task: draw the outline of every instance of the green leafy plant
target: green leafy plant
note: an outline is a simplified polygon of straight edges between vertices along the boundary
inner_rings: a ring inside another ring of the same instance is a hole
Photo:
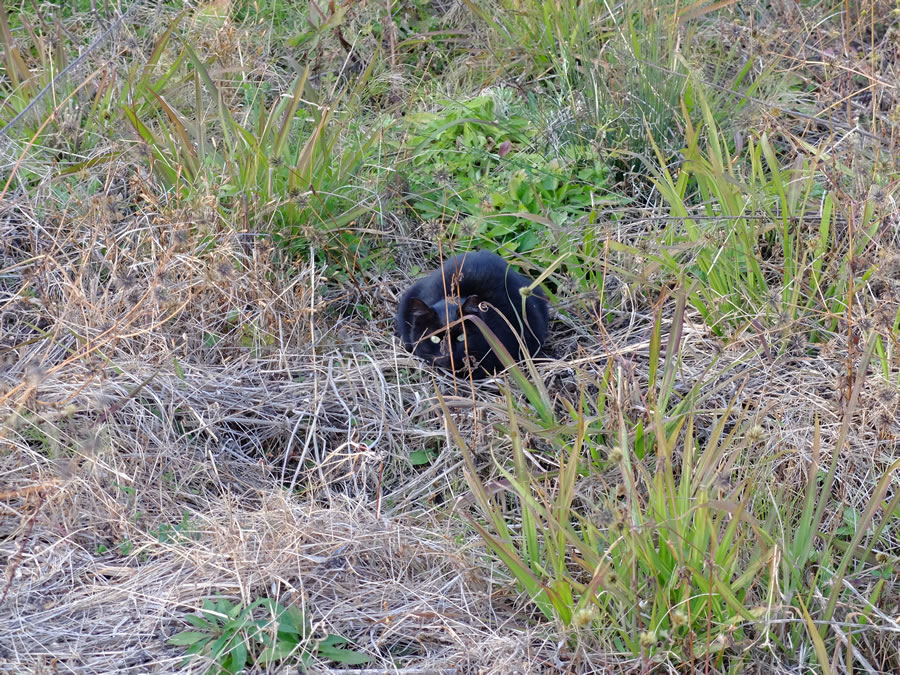
[[[507,250],[525,252],[542,245],[560,246],[566,239],[564,224],[590,218],[599,208],[627,200],[608,195],[608,170],[586,143],[566,142],[556,152],[538,153],[537,129],[533,121],[511,110],[500,116],[493,96],[484,95],[461,104],[450,104],[440,113],[417,113],[407,117],[412,133],[407,143],[411,167],[408,174],[410,206],[419,219],[443,222],[448,226],[447,236],[463,250],[484,241],[502,244]]]
[[[215,601],[207,599],[198,614],[185,616],[194,629],[178,633],[168,640],[169,645],[188,647],[185,664],[198,657],[205,657],[213,663],[205,672],[210,673],[235,674],[254,664],[265,667],[295,658],[305,665],[314,657],[348,665],[368,664],[372,657],[348,648],[349,641],[337,635],[329,635],[318,641],[313,639],[310,624],[300,609],[294,606],[285,607],[270,598],[261,598],[246,606],[234,603],[227,599],[221,598]]]
[[[351,6],[350,1],[343,4],[332,2],[320,8],[318,2],[309,2],[309,7],[306,19],[308,23],[308,28],[287,42],[290,47],[301,47],[311,51],[316,49],[322,39],[333,31],[340,33],[341,28],[348,10]]]
[[[174,525],[167,523],[161,523],[155,530],[151,530],[150,534],[156,537],[160,543],[176,543],[180,541],[185,541],[196,538],[196,526],[190,517],[189,512],[185,511],[180,522]]]

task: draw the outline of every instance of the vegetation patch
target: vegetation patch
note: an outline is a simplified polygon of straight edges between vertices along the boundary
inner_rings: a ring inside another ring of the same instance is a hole
[[[0,9],[0,423],[0,671],[244,673],[276,669],[519,672],[896,672],[900,588],[900,211],[897,206],[898,18],[890,3],[564,3],[403,1],[394,3],[131,3],[120,16],[104,3],[5,3]],[[495,250],[543,288],[552,308],[545,350],[516,364],[498,347],[506,372],[481,382],[430,369],[403,348],[392,328],[398,300],[411,283],[457,252]]]

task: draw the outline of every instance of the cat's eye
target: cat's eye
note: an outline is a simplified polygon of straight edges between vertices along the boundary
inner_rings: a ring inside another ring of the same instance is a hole
[[[461,333],[457,336],[456,340],[459,342],[463,342],[465,339],[465,337],[463,333]]]
[[[437,335],[433,335],[429,338],[431,342],[436,344],[440,343],[441,339],[441,337]]]

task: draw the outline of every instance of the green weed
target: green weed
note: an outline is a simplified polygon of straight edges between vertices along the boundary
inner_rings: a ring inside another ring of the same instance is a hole
[[[294,606],[285,607],[270,598],[260,598],[245,607],[220,597],[217,601],[204,600],[200,613],[186,616],[186,620],[194,628],[175,635],[168,640],[169,645],[188,647],[184,665],[201,656],[212,662],[206,673],[235,674],[255,664],[264,668],[288,661],[298,661],[306,666],[313,657],[347,665],[361,665],[369,662],[371,657],[348,648],[349,641],[336,635],[329,635],[318,641],[314,640],[309,622],[300,609]]]
[[[406,117],[412,133],[407,142],[410,156],[407,178],[411,197],[408,203],[418,219],[445,222],[448,237],[464,250],[482,242],[501,244],[506,250],[524,252],[543,246],[559,246],[565,239],[565,224],[588,219],[600,208],[626,200],[609,196],[607,168],[586,145],[566,143],[556,152],[539,148],[538,129],[532,120],[510,109],[500,115],[494,97],[485,95],[461,104],[450,104],[440,113],[417,113]]]

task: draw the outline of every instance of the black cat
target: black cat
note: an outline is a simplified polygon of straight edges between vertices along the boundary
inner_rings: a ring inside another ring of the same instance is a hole
[[[503,365],[473,322],[459,319],[467,315],[480,317],[505,346],[516,361],[522,357],[518,335],[522,338],[529,354],[535,355],[543,344],[548,324],[548,300],[539,286],[526,299],[524,321],[521,316],[522,300],[520,289],[531,285],[531,280],[513,270],[503,258],[491,251],[478,251],[458,255],[445,261],[442,268],[415,282],[402,296],[395,320],[395,326],[405,348],[434,366],[464,372],[470,364],[475,378],[484,378],[502,369]]]

